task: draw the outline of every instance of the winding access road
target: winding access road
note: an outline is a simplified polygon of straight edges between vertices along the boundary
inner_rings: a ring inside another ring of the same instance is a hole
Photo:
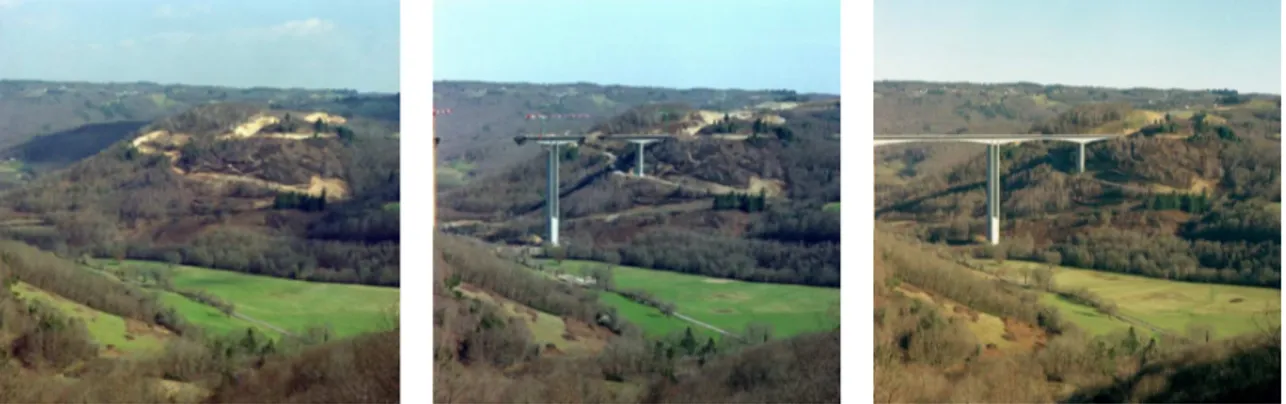
[[[729,332],[709,324],[700,321],[690,317],[677,312],[672,313],[673,316],[705,328],[712,330],[721,334],[727,336],[739,339],[742,339],[742,337]]]

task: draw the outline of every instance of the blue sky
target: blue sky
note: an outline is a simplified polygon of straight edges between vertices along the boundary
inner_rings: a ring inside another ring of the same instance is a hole
[[[790,89],[802,92],[840,93],[840,1],[836,0],[558,0],[529,1],[499,0],[436,0],[434,7],[434,79],[549,83],[588,82],[607,84],[692,88]]]
[[[0,0],[0,79],[32,79],[88,81],[149,81],[165,83],[279,87],[344,88],[365,91],[396,92],[399,86],[399,3],[393,0]]]
[[[915,79],[931,81],[1031,82],[1114,87],[1203,88],[1230,88],[1245,92],[1281,93],[1280,0],[952,0],[877,0],[875,6],[875,73],[877,79]]]

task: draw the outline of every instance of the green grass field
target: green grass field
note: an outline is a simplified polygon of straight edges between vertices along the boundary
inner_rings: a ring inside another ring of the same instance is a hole
[[[708,328],[697,325],[676,317],[664,315],[660,310],[628,299],[620,295],[612,293],[605,293],[599,296],[603,303],[615,308],[618,314],[641,329],[649,336],[658,336],[676,335],[690,328],[699,340],[703,340],[709,337],[720,339],[721,335]],[[734,333],[741,333],[739,329],[724,329]],[[704,322],[705,319],[693,317]]]
[[[839,324],[839,289],[780,284],[753,283],[617,265],[613,274],[617,288],[645,290],[662,300],[674,303],[678,312],[698,320],[733,333],[740,333],[751,323],[771,324],[775,336],[785,337],[807,332],[831,329]],[[638,324],[650,333],[664,333],[690,326],[680,319],[648,316],[646,309],[656,311],[646,306],[634,307],[623,303],[638,305],[614,294],[604,294],[604,301],[616,307],[632,322]],[[589,268],[606,264],[588,261],[566,260],[560,265],[546,261],[546,267],[577,273]]]
[[[202,328],[207,335],[237,335],[244,334],[246,328],[253,328],[258,332],[276,339],[281,336],[276,330],[258,325],[237,317],[229,316],[214,307],[191,300],[181,295],[172,292],[157,290],[158,296],[162,303],[174,309],[188,322]]]
[[[1053,293],[1042,293],[1041,303],[1058,309],[1064,319],[1071,322],[1084,331],[1091,335],[1104,335],[1126,330],[1132,326],[1130,323],[1104,314],[1091,307],[1070,301]]]
[[[439,187],[447,188],[462,185],[468,182],[471,174],[477,168],[474,164],[460,160],[456,160],[446,164],[439,165],[436,169],[436,179]]]
[[[1055,276],[1056,287],[1063,289],[1083,287],[1116,304],[1121,314],[1132,316],[1156,326],[1178,334],[1184,334],[1189,325],[1207,325],[1214,329],[1219,337],[1228,337],[1258,331],[1265,325],[1279,326],[1280,291],[1275,289],[1239,286],[1182,282],[1105,272],[1063,267],[1058,267]],[[1071,319],[1086,328],[1098,332],[1121,326],[1108,322],[1103,316],[1077,315]],[[1031,270],[1045,265],[1030,262],[1008,261],[1004,265],[1014,272]],[[1073,311],[1069,307],[1054,303],[1066,311]]]
[[[100,351],[105,355],[112,355],[114,351],[121,354],[132,355],[158,352],[164,348],[166,340],[173,336],[168,331],[133,320],[127,320],[122,317],[99,311],[75,302],[34,287],[28,284],[19,282],[13,286],[13,292],[24,300],[40,301],[51,305],[70,317],[78,319],[84,322],[89,333],[100,346]]]
[[[228,316],[216,308],[190,299],[179,294],[155,288],[147,288],[148,291],[155,292],[162,304],[174,309],[187,321],[199,327],[210,335],[216,335],[243,334],[246,328],[252,328],[272,338],[277,338],[282,335],[276,330],[232,316]],[[124,282],[120,277],[112,273],[87,266],[81,267],[96,275],[103,276],[118,282]],[[99,263],[108,267],[116,267],[114,261],[100,260]],[[148,286],[135,284],[135,286]]]
[[[172,283],[177,289],[203,290],[233,304],[237,312],[292,332],[303,332],[313,325],[329,325],[337,336],[347,336],[389,329],[397,324],[396,312],[400,297],[399,288],[309,282],[178,265],[172,271]],[[189,306],[183,314],[206,320],[208,325],[215,328],[226,327],[210,319],[209,313]],[[169,269],[167,264],[143,261],[127,261],[122,265],[147,266]]]

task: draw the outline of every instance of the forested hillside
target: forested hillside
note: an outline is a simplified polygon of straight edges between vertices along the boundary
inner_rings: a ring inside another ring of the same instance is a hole
[[[1180,91],[1091,89],[1018,84],[990,86],[912,83],[884,84],[877,100],[877,125],[913,129],[892,116],[919,116],[927,123],[938,117],[928,105],[949,104],[991,97],[995,107],[1024,106],[1019,112],[979,116],[970,111],[956,117],[965,121],[1007,122],[1007,133],[1107,133],[1128,135],[1087,145],[1086,173],[1076,173],[1076,144],[1033,142],[1002,146],[1002,245],[979,254],[1189,281],[1280,287],[1280,96],[1243,95],[1227,91]],[[909,145],[881,148],[877,164],[877,219],[888,221],[912,221],[924,240],[968,244],[984,233],[985,167],[981,146],[934,147]],[[965,126],[952,133],[969,133],[992,128]]]
[[[389,402],[398,400],[398,331],[371,334],[348,340],[330,340],[326,338],[274,339],[251,330],[229,336],[207,333],[149,292],[92,273],[77,264],[14,241],[0,242],[0,327],[0,403],[54,403],[77,402],[121,403],[159,402]],[[163,338],[154,352],[121,358],[119,348],[99,341],[100,329],[61,306],[18,294],[18,285],[35,288],[99,312],[99,316],[121,316],[135,333],[134,323],[156,328],[142,335]]]
[[[434,330],[436,347],[434,381],[435,402],[551,402],[582,403],[743,402],[839,402],[839,330],[779,340],[750,340],[692,341],[691,336],[659,339],[643,338],[636,326],[620,318],[614,310],[597,302],[597,292],[575,288],[539,275],[494,255],[484,244],[447,234],[435,236]],[[514,317],[505,314],[506,307],[497,307],[460,292],[467,288],[501,296],[526,311],[552,314],[570,323],[586,323],[612,330],[593,338],[606,340],[601,348],[582,353],[562,353],[551,344],[539,346],[524,316]]]
[[[644,151],[648,176],[642,179],[628,174],[637,160],[637,147],[630,143],[592,140],[561,156],[562,221],[566,249],[558,249],[565,257],[735,279],[838,287],[839,283],[839,214],[824,207],[839,202],[839,101],[829,100],[799,104],[790,108],[713,112],[675,103],[645,105],[594,125],[594,133],[646,133],[671,130],[681,133],[675,140],[650,146]],[[539,245],[545,233],[543,218],[544,157],[528,158],[502,171],[438,193],[439,217],[450,231],[501,243]],[[704,121],[705,115],[716,115],[713,121]]]
[[[1280,332],[1276,313],[1265,313],[1263,326],[1258,332],[1212,341],[1206,329],[1193,327],[1193,333],[1152,335],[1142,327],[1125,325],[1106,333],[1086,327],[1079,311],[1041,297],[1055,286],[1052,282],[1025,287],[988,276],[960,264],[956,255],[943,247],[927,245],[882,225],[877,226],[874,269],[875,283],[875,402],[1270,402],[1280,400]]]
[[[364,98],[350,97],[332,101],[295,102],[293,110],[251,104],[221,103],[198,107],[145,125],[104,150],[0,196],[9,210],[0,232],[67,256],[119,257],[155,260],[309,280],[386,285],[398,285],[398,214],[394,203],[399,199],[397,97],[376,96]]]
[[[524,119],[529,114],[546,114],[552,118],[543,123],[546,131],[552,133],[574,132],[582,133],[603,121],[620,115],[631,109],[651,104],[684,104],[694,108],[721,111],[775,103],[790,103],[838,97],[834,95],[801,94],[788,90],[764,91],[702,88],[684,89],[606,85],[587,83],[549,84],[472,82],[464,81],[439,81],[434,83],[434,106],[438,109],[450,109],[452,114],[436,117],[436,130],[442,141],[439,148],[440,168],[453,171],[464,169],[462,174],[474,180],[501,172],[516,161],[524,161],[539,154],[539,148],[517,146],[511,140],[515,135],[535,133],[541,128],[541,123]]]

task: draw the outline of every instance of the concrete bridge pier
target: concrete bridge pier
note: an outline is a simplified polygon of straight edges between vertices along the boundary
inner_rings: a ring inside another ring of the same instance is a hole
[[[547,187],[545,200],[548,229],[548,243],[552,246],[559,246],[559,221],[560,215],[559,190],[560,146],[573,143],[569,141],[537,141],[548,152],[547,169]]]
[[[1122,134],[1113,135],[1109,134],[961,134],[955,135],[933,134],[910,134],[884,135],[876,134],[873,145],[878,146],[917,142],[963,142],[987,145],[987,243],[993,246],[1000,243],[1000,210],[1001,200],[1000,163],[1001,145],[1031,141],[1063,141],[1078,143],[1077,167],[1079,172],[1085,172],[1085,145],[1091,142],[1126,136]]]
[[[524,145],[528,142],[533,142],[546,149],[548,153],[547,170],[547,188],[545,200],[546,215],[548,226],[548,244],[552,246],[559,246],[560,202],[559,177],[560,147],[566,145],[583,144],[588,136],[567,134],[560,135],[552,134],[539,134],[537,135],[519,135],[514,137],[515,143],[520,146]],[[638,175],[643,175],[643,156],[642,152],[645,144],[653,142],[673,140],[676,135],[670,134],[616,134],[604,136],[603,140],[619,140],[628,141],[639,144],[639,162]]]
[[[1086,143],[1078,143],[1078,173],[1085,173],[1085,151]]]
[[[637,160],[636,175],[639,177],[645,177],[645,160],[644,149],[647,144],[658,141],[657,139],[639,139],[635,140],[627,140],[631,143],[637,144]]]
[[[992,245],[998,245],[1000,238],[1000,194],[1001,190],[1000,175],[1000,144],[987,144],[987,201],[986,205],[987,213],[987,222],[988,228],[987,235],[988,243]]]

